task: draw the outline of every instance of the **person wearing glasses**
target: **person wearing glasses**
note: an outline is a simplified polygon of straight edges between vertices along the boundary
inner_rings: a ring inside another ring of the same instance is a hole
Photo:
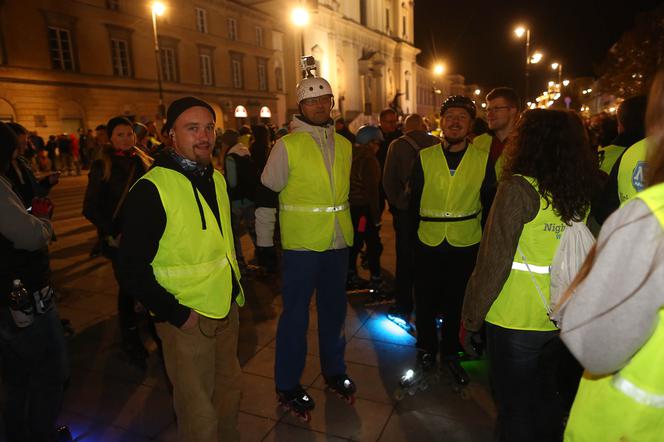
[[[449,96],[441,106],[441,120],[444,137],[442,143],[420,150],[411,175],[410,212],[413,228],[417,230],[414,247],[415,271],[415,308],[418,356],[418,368],[424,373],[436,367],[436,356],[440,349],[442,363],[451,373],[459,385],[466,385],[469,381],[469,377],[460,364],[458,354],[461,349],[457,337],[459,331],[462,302],[467,282],[473,270],[482,234],[482,222],[492,202],[496,184],[494,169],[488,160],[488,151],[475,146],[469,139],[470,127],[476,115],[475,105],[469,98],[462,96]],[[436,313],[443,313],[442,339],[439,344],[436,327]]]
[[[502,154],[508,138],[512,132],[519,115],[519,109],[518,107],[519,99],[515,91],[508,87],[498,87],[491,90],[486,96],[486,109],[487,121],[490,132],[480,135],[474,139],[474,144],[489,151],[489,161],[494,164],[497,177],[500,177],[500,173],[502,169]]]
[[[334,105],[334,98],[331,86],[325,79],[310,74],[298,84],[296,91],[300,114],[293,117],[290,133],[279,139],[273,148],[261,177],[262,183],[274,192],[279,192],[279,219],[283,249],[283,266],[282,283],[283,310],[279,320],[276,339],[275,380],[280,403],[302,419],[307,420],[314,403],[300,384],[306,358],[310,300],[315,289],[318,315],[318,333],[321,368],[327,384],[351,402],[356,385],[347,377],[344,356],[346,342],[343,329],[346,313],[346,280],[350,247],[353,243],[353,229],[348,199],[352,158],[352,146],[348,140],[335,132],[330,113]]]

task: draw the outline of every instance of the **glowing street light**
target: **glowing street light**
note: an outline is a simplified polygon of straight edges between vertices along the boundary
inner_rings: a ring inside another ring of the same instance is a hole
[[[535,61],[531,60],[530,47],[530,42],[531,34],[530,29],[524,26],[520,25],[514,29],[514,33],[519,39],[525,36],[525,60],[526,58],[525,71],[524,94],[523,98],[524,102],[528,99],[529,91],[530,64],[534,62],[535,63],[540,60]]]
[[[525,27],[521,26],[518,26],[514,31],[515,35],[519,38],[524,37],[522,36],[528,32],[528,31]]]
[[[436,88],[436,78],[442,76],[446,70],[446,66],[441,62],[436,62],[433,67],[433,74],[434,76],[432,82],[432,105],[433,113],[435,114],[437,106],[437,100],[436,95],[441,94],[441,90]]]
[[[481,90],[479,89],[475,89],[474,94],[477,96],[479,96],[481,92]]]
[[[165,114],[165,109],[163,97],[162,74],[161,64],[159,51],[160,52],[158,40],[157,25],[157,16],[162,16],[165,12],[166,8],[164,4],[158,1],[152,2],[151,9],[153,30],[154,46],[157,71],[158,88],[159,96],[159,100],[158,117],[163,121]]]
[[[543,58],[543,54],[540,52],[535,52],[532,56],[530,60],[531,65],[532,64],[536,64],[539,63],[542,59]]]
[[[291,12],[291,21],[296,27],[300,29],[300,36],[301,56],[304,57],[305,56],[304,33],[304,28],[308,25],[309,21],[309,12],[303,7],[295,7]]]

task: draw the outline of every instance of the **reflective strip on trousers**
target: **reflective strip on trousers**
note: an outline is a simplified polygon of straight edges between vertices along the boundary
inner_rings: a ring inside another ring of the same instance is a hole
[[[349,205],[347,202],[340,205],[334,206],[314,206],[294,205],[284,204],[280,205],[280,209],[284,211],[304,212],[313,213],[334,213],[343,211],[349,209]]]
[[[524,271],[529,271],[533,273],[540,274],[549,274],[551,267],[549,266],[540,266],[518,262],[513,262],[511,267],[513,270]]]
[[[622,377],[618,374],[613,376],[612,383],[614,387],[618,390],[641,404],[655,408],[664,408],[664,395],[655,394],[645,391],[628,380]]]

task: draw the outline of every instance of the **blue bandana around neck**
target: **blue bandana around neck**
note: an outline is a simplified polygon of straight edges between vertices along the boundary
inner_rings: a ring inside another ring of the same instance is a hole
[[[206,166],[200,165],[196,162],[188,159],[180,155],[173,149],[168,149],[168,152],[172,159],[176,161],[185,172],[192,172],[198,175],[203,175],[208,167]]]

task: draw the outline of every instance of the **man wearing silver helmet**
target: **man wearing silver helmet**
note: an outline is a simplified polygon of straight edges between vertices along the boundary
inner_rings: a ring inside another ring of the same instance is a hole
[[[351,403],[356,387],[346,374],[344,324],[346,313],[346,294],[345,287],[348,262],[348,249],[353,243],[353,230],[348,202],[352,149],[350,141],[335,133],[330,113],[334,105],[334,98],[331,86],[325,79],[312,75],[307,69],[307,76],[297,86],[297,98],[300,114],[293,117],[291,133],[281,138],[274,146],[261,177],[262,183],[279,194],[279,215],[282,243],[284,248],[282,281],[283,311],[278,323],[275,365],[275,381],[280,403],[304,420],[310,419],[309,411],[314,407],[313,400],[299,384],[305,363],[310,300],[315,289],[318,314],[318,333],[321,366],[327,385]]]

